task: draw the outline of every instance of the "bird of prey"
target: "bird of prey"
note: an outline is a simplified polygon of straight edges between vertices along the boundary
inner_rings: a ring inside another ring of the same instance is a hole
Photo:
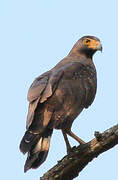
[[[50,144],[50,140],[54,129],[59,129],[62,131],[68,152],[70,151],[71,147],[68,140],[67,135],[71,136],[81,144],[86,143],[78,137],[71,131],[71,127],[73,122],[77,116],[81,113],[84,108],[88,108],[92,103],[95,97],[97,84],[96,70],[92,58],[95,52],[99,50],[102,51],[102,46],[100,41],[97,37],[91,36],[84,36],[78,40],[71,50],[67,56],[58,63],[55,67],[36,78],[29,89],[28,94],[29,107],[28,111],[26,127],[26,131],[21,141],[20,145],[20,149],[23,154],[27,153],[27,159],[24,168],[24,173],[31,168],[36,168],[40,166],[45,160],[47,156],[49,150]]]

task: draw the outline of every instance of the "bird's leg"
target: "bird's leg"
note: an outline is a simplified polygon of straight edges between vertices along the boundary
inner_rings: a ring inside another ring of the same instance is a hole
[[[66,129],[65,133],[66,133],[77,141],[81,144],[85,144],[85,142],[77,136],[70,130],[72,129]]]
[[[67,137],[67,135],[63,129],[62,131],[63,135],[66,145],[67,151],[67,153],[68,155],[71,149],[71,147],[69,141]]]

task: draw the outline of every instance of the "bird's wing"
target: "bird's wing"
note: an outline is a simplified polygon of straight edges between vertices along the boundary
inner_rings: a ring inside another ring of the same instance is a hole
[[[31,85],[28,92],[27,98],[30,103],[37,99],[40,99],[42,94],[45,89],[49,79],[50,72],[49,71],[45,73],[35,79]]]
[[[29,89],[27,99],[28,97],[29,105],[28,114],[27,118],[27,122],[26,125],[28,129],[31,124],[32,123],[35,111],[38,104],[41,103],[45,102],[54,92],[63,73],[63,71],[61,70],[57,71],[49,71],[36,78]]]
[[[29,89],[27,98],[30,103],[34,101],[35,100],[39,99],[40,103],[42,103],[47,100],[47,98],[51,96],[55,90],[56,87],[63,73],[63,71],[61,70],[54,72],[49,71],[40,76],[36,78]]]

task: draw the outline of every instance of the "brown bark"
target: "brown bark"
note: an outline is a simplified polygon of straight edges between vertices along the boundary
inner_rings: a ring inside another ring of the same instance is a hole
[[[93,139],[89,142],[83,145],[79,145],[78,147],[73,147],[71,152],[60,160],[58,163],[41,177],[40,180],[72,180],[76,177],[80,175],[79,174],[86,165],[96,157],[102,153],[110,149],[116,145],[118,144],[118,124],[115,126],[114,126],[111,128],[102,133],[96,132],[95,133],[95,138]]]

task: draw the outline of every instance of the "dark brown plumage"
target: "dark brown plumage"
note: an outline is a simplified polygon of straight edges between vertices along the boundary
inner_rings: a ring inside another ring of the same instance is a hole
[[[40,166],[45,160],[47,156],[50,144],[50,139],[54,128],[57,129],[61,129],[63,133],[67,148],[68,153],[71,147],[67,138],[67,134],[71,136],[75,139],[80,143],[85,143],[81,139],[71,132],[71,127],[74,120],[81,112],[84,108],[88,108],[92,103],[94,99],[96,92],[97,81],[96,74],[96,70],[94,65],[92,59],[93,54],[98,50],[103,50],[99,39],[95,37],[91,36],[85,36],[78,40],[72,49],[67,57],[62,60],[53,68],[49,71],[36,78],[32,84],[30,88],[28,93],[29,109],[27,119],[27,123],[26,132],[21,141],[20,148],[21,152],[26,153],[27,151],[28,155],[25,165],[24,172],[31,168],[36,168]]]

